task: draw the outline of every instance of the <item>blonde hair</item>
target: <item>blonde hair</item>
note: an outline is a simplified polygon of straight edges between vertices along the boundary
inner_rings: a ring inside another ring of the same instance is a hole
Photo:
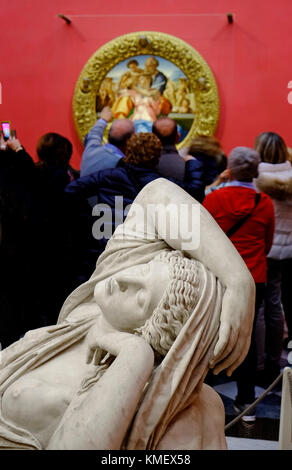
[[[288,153],[286,145],[282,137],[276,133],[272,132],[263,132],[256,137],[254,146],[255,150],[259,152],[261,159],[261,161],[274,164],[283,163],[288,159]]]
[[[198,267],[199,263],[195,260],[187,258],[179,251],[163,252],[155,257],[154,260],[166,263],[169,269],[170,282],[160,302],[149,319],[145,323],[142,327],[136,329],[135,332],[139,334],[158,352],[164,356],[166,355],[184,325],[189,318],[198,300],[199,292],[199,284]]]

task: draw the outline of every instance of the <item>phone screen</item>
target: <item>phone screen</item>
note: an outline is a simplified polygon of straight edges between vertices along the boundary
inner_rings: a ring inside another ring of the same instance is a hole
[[[10,135],[10,123],[8,122],[3,122],[1,123],[3,134],[4,139],[9,139]]]

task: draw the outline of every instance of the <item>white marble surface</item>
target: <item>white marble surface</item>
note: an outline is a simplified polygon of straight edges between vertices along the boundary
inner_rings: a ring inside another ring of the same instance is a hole
[[[227,439],[228,450],[279,450],[279,445],[278,441],[262,440],[253,439],[249,439],[233,437],[229,437],[225,438]]]

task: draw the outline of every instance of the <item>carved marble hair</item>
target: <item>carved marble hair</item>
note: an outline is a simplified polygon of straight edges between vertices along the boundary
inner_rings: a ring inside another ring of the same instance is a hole
[[[155,257],[154,260],[166,263],[169,269],[170,282],[159,304],[151,316],[142,327],[135,330],[139,334],[157,351],[164,356],[166,355],[183,326],[190,316],[196,303],[198,296],[198,287],[197,262],[193,259],[188,259],[179,251],[174,251],[170,252],[164,252]]]

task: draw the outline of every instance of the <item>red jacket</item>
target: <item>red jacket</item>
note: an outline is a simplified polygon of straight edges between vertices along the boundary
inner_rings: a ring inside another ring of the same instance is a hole
[[[267,279],[267,268],[266,257],[272,245],[275,221],[273,203],[269,196],[261,192],[261,198],[257,206],[253,211],[256,191],[250,188],[238,186],[227,186],[209,193],[204,200],[203,205],[211,214],[225,233],[238,221],[253,210],[252,216],[244,222],[244,223],[230,238],[245,262],[251,273],[256,283],[264,283]]]

